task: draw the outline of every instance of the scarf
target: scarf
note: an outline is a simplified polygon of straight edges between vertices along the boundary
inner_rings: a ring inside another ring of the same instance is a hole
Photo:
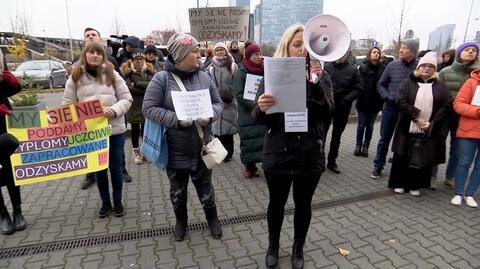
[[[227,61],[227,57],[231,57],[229,56],[222,56],[224,57],[213,56],[212,61],[217,67],[222,67],[226,65]],[[234,70],[235,72],[235,67],[234,65],[235,63],[232,58],[232,64],[229,69],[229,71],[233,74]]]
[[[433,83],[422,83],[418,82],[419,87],[416,96],[414,106],[420,110],[419,117],[425,120],[425,121],[429,121],[432,113],[433,103],[433,94],[432,87]],[[411,120],[409,133],[424,133],[414,121]]]
[[[259,64],[257,64],[249,59],[245,58],[242,62],[243,64],[246,68],[248,72],[249,73],[262,76],[264,75],[264,71],[263,58]]]

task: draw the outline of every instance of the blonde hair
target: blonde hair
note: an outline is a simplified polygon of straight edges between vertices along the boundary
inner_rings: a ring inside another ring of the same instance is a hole
[[[288,48],[293,39],[294,36],[299,32],[303,32],[304,30],[304,26],[300,24],[295,24],[297,25],[293,25],[286,29],[273,56],[274,57],[289,57],[288,52]]]
[[[85,46],[78,61],[75,65],[72,71],[72,79],[78,87],[79,81],[86,71],[87,63],[86,56],[87,52],[97,52],[103,56],[102,64],[99,65],[96,70],[97,74],[96,78],[95,78],[97,82],[104,85],[109,86],[113,85],[115,80],[114,69],[113,65],[108,61],[106,53],[102,45],[96,42],[91,42]],[[106,75],[104,80],[103,75]]]

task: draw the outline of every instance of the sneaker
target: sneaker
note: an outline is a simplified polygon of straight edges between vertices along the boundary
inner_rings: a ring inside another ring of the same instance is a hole
[[[404,193],[404,189],[402,188],[394,188],[393,190],[395,193],[402,194]]]
[[[99,218],[104,218],[108,216],[112,211],[112,207],[110,202],[106,202],[108,203],[103,203],[101,208],[98,214]]]
[[[420,196],[420,190],[410,190],[410,192],[409,193],[413,196],[418,196],[416,197]]]
[[[115,201],[114,204],[114,213],[116,217],[120,217],[124,215],[125,214],[125,210],[123,206],[121,201]]]
[[[140,149],[138,148],[133,148],[134,160],[134,162],[138,165],[142,164],[143,162],[143,158],[140,152]]]
[[[467,206],[474,208],[478,207],[478,204],[472,196],[466,196],[465,199]]]
[[[451,202],[451,204],[458,206],[462,204],[462,196],[457,194],[458,195],[456,195],[452,198],[450,202]]]
[[[377,167],[375,167],[372,172],[371,174],[371,178],[373,179],[377,179],[381,177],[381,175],[382,169],[381,169]]]

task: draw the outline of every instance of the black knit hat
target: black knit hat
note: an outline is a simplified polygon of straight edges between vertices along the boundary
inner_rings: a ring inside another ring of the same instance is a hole
[[[132,59],[139,58],[145,58],[145,55],[141,49],[137,48],[135,48],[132,52]]]
[[[144,51],[145,54],[152,53],[154,53],[156,55],[158,54],[157,49],[154,45],[147,45]]]

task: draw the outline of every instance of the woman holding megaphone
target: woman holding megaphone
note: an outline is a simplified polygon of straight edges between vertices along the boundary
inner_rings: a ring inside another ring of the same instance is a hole
[[[324,123],[328,118],[333,109],[332,87],[328,75],[322,72],[321,64],[317,61],[312,61],[305,81],[306,85],[306,105],[308,112],[308,132],[285,132],[285,113],[276,113],[266,114],[265,112],[276,103],[274,96],[264,92],[263,82],[257,92],[257,103],[252,112],[255,118],[267,126],[265,137],[263,153],[263,167],[269,191],[269,202],[267,214],[269,237],[269,245],[266,256],[266,267],[275,267],[278,261],[279,243],[280,234],[284,216],[284,210],[289,194],[291,185],[293,185],[293,197],[295,205],[294,222],[294,240],[292,250],[292,268],[304,268],[303,248],[311,218],[311,201],[321,175],[325,169],[324,138]],[[309,58],[304,45],[303,35],[304,27],[300,25],[294,25],[286,30],[273,57],[305,57]],[[310,82],[311,73],[318,77],[317,83]]]

